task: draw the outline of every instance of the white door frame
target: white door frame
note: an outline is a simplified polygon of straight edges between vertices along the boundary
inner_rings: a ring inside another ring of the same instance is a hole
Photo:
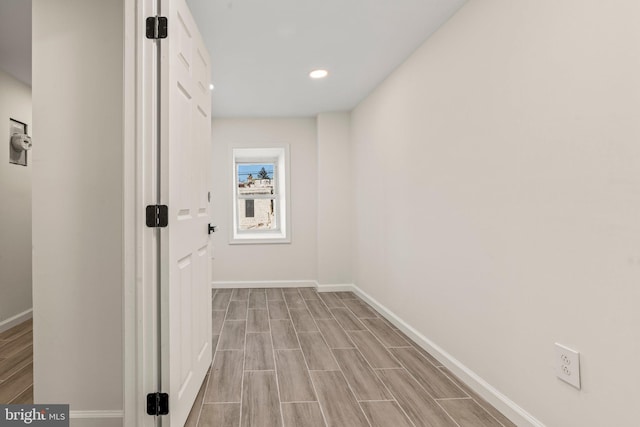
[[[155,329],[157,301],[156,262],[154,257],[156,241],[154,230],[147,228],[145,222],[145,205],[156,203],[156,189],[154,185],[156,171],[154,158],[158,133],[153,127],[153,119],[157,103],[152,90],[156,80],[148,77],[155,65],[155,43],[145,38],[145,17],[156,15],[156,0],[123,0],[124,46],[124,64],[123,77],[124,95],[123,116],[124,122],[123,145],[123,220],[124,224],[123,273],[123,356],[124,410],[123,425],[127,427],[152,427],[156,425],[155,417],[146,415],[146,393],[157,392],[157,334]]]

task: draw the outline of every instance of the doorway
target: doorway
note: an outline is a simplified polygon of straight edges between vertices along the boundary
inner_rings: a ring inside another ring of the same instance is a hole
[[[33,403],[32,262],[32,176],[33,160],[30,140],[23,135],[32,135],[31,47],[31,1],[7,0],[0,3],[0,96],[0,292],[0,403]]]

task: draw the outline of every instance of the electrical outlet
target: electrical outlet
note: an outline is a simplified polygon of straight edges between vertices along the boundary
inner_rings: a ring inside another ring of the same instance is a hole
[[[580,353],[555,342],[556,356],[555,364],[556,368],[556,373],[557,377],[578,389],[581,389],[580,376]]]

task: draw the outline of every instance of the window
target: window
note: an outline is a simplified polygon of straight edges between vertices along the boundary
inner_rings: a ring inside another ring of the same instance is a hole
[[[287,197],[289,184],[288,177],[288,146],[276,148],[232,148],[233,174],[233,234],[231,238],[231,243],[286,243],[290,241],[288,223],[289,206]]]
[[[276,162],[251,162],[236,161],[237,183],[238,222],[238,231],[261,230],[273,230],[278,228],[276,213],[274,207],[278,198],[277,183],[277,174],[278,170]]]
[[[255,216],[254,210],[255,208],[254,200],[252,199],[246,199],[245,202],[245,218],[254,218]],[[242,223],[241,226],[242,228]]]

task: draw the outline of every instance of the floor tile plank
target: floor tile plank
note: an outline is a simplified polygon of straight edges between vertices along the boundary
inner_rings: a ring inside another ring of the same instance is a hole
[[[342,328],[348,331],[359,331],[366,330],[365,326],[355,317],[349,309],[343,308],[334,308],[330,310]]]
[[[329,319],[333,318],[333,316],[324,303],[319,299],[317,300],[306,300],[307,306],[311,314],[314,319]]]
[[[410,339],[403,334],[403,333],[399,331],[399,328],[395,325],[388,319],[381,315],[379,316],[387,325],[388,326],[394,330],[402,336],[408,341],[410,341]]]
[[[333,352],[340,367],[355,396],[359,400],[388,400],[393,398],[384,385],[357,349],[335,349]]]
[[[244,376],[242,409],[241,414],[242,418],[241,423],[242,427],[282,427],[282,421],[275,372],[245,372]]]
[[[289,309],[298,309],[307,308],[302,297],[299,292],[284,292],[284,298]]]
[[[311,332],[318,331],[316,324],[308,310],[305,308],[303,309],[290,309],[290,314],[292,322],[297,332]]]
[[[239,427],[240,423],[240,403],[226,403],[224,404],[204,404],[200,416],[198,427]]]
[[[340,292],[336,292],[334,293],[338,298],[343,299],[358,299],[358,296],[354,293],[351,291],[342,291]]]
[[[266,291],[267,300],[270,301],[280,301],[284,300],[282,289],[276,288],[267,288]]]
[[[8,403],[9,402],[20,395],[24,391],[28,388],[33,385],[33,363],[30,363],[16,372],[10,377],[1,383],[0,384],[0,402]]]
[[[239,300],[241,301],[248,300],[250,289],[245,288],[243,289],[234,289],[232,295],[231,300]]]
[[[229,305],[229,306],[225,320],[246,320],[247,316],[247,301],[238,301],[232,300]]]
[[[505,427],[518,427],[504,415],[478,394],[465,384],[453,374],[450,370],[445,367],[441,367],[440,370],[446,375],[457,385],[461,388],[470,396],[481,406],[495,418]]]
[[[244,371],[253,370],[271,370],[275,369],[272,343],[270,334],[268,333],[247,333],[246,338],[245,362]]]
[[[310,370],[338,370],[339,368],[333,356],[331,351],[325,342],[320,332],[306,332],[297,334],[300,342],[301,348]]]
[[[213,296],[212,309],[215,310],[226,310],[230,301],[232,293],[216,293],[214,297]]]
[[[6,380],[12,375],[19,370],[33,361],[33,347],[34,346],[30,345],[15,353],[6,359],[0,360],[0,381]]]
[[[265,309],[248,309],[247,326],[247,332],[267,332],[270,330],[269,325],[268,311]]]
[[[303,403],[282,403],[282,413],[284,421],[284,427],[326,427],[318,402],[307,402]]]
[[[322,319],[316,321],[319,328],[322,334],[330,348],[354,348],[354,344],[350,339],[345,331],[343,330],[335,319]]]
[[[225,321],[221,333],[218,344],[218,350],[244,350],[246,326],[247,321],[239,321],[235,320],[233,321]]]
[[[205,403],[240,403],[241,399],[241,389],[243,370],[244,351],[240,350],[232,351],[216,351],[204,400]]]
[[[292,402],[317,401],[309,375],[301,350],[276,350],[275,353],[276,358],[277,376],[280,392],[281,402]]]
[[[226,314],[226,310],[213,310],[212,313],[212,334],[215,335],[219,335],[222,329],[222,327],[224,323],[224,319]]]
[[[263,290],[252,290],[249,295],[249,304],[248,308],[253,309],[266,309],[267,307],[266,292]]]
[[[353,312],[357,318],[361,319],[368,318],[378,318],[378,314],[366,303],[358,299],[342,299],[343,304]]]
[[[33,333],[31,330],[27,332],[18,336],[10,341],[5,342],[0,348],[0,359],[6,359],[26,348],[33,345]]]
[[[10,402],[8,403],[12,404],[19,405],[17,404],[24,405],[33,404],[34,402],[33,391],[33,385],[31,385],[31,386],[21,393],[21,394],[17,396]]]
[[[424,357],[436,367],[443,367],[442,363],[440,362],[433,356],[405,334],[401,331],[397,329],[394,329],[398,335],[399,335],[409,343],[413,347]]]
[[[372,427],[413,427],[413,424],[409,420],[400,407],[395,401],[382,401],[378,402],[359,402]]]
[[[377,369],[390,368],[397,368],[402,366],[377,339],[368,331],[352,331],[348,332],[349,336],[365,358],[373,368]]]
[[[273,341],[274,349],[298,349],[300,348],[296,334],[293,325],[290,320],[273,320],[270,322],[271,326],[271,332]]]
[[[370,331],[387,347],[401,347],[410,346],[412,345],[399,335],[391,328],[387,324],[383,319],[378,318],[376,319],[360,319]]]
[[[451,400],[442,400],[438,402],[443,408],[456,422],[461,427],[476,427],[480,426],[485,427],[503,427],[501,423],[500,423],[472,399],[453,399]]]
[[[447,414],[404,369],[377,370],[378,374],[387,387],[395,397],[399,404],[416,427],[458,427]]]
[[[33,323],[32,319],[29,319],[0,333],[0,341],[10,341],[30,331],[32,331],[33,327]]]
[[[319,300],[319,297],[317,292],[314,288],[308,287],[310,288],[301,288],[299,289],[300,293],[305,300]]]
[[[318,398],[329,427],[369,427],[369,424],[364,415],[341,372],[337,371],[311,371],[312,379],[318,394]]]
[[[344,308],[345,306],[342,302],[342,300],[335,295],[335,294],[327,292],[320,292],[318,294],[321,300],[326,304],[328,308]]]
[[[457,398],[468,397],[468,395],[437,368],[420,355],[418,351],[412,348],[391,348],[390,350],[410,374],[414,376],[419,383],[435,398]]]
[[[283,301],[273,301],[269,300],[268,303],[269,318],[278,320],[281,319],[288,319],[290,318],[286,303]]]

